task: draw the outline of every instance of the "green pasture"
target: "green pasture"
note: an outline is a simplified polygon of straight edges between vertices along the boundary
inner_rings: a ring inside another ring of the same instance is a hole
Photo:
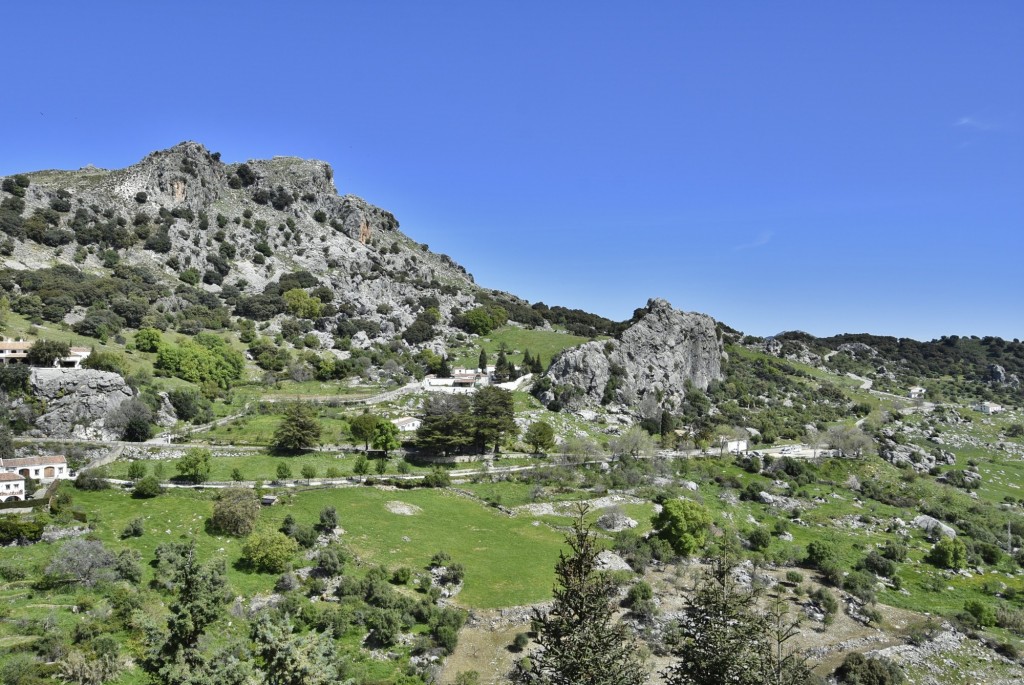
[[[545,368],[550,364],[552,358],[564,349],[577,346],[589,341],[590,339],[555,330],[525,329],[513,326],[505,326],[475,340],[472,346],[466,348],[453,350],[453,359],[450,364],[454,367],[476,368],[479,358],[479,352],[482,347],[486,351],[489,363],[492,365],[503,342],[506,346],[508,359],[517,365],[522,362],[524,350],[529,350],[533,357],[539,355]]]

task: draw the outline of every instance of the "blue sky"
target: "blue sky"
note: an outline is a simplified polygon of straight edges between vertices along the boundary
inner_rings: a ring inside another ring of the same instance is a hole
[[[1024,2],[698,2],[435,2],[94,2],[13,3],[4,9],[0,174],[44,168],[121,167],[185,139],[201,142],[231,162],[283,154],[322,159],[333,164],[339,192],[359,195],[395,213],[407,235],[464,263],[482,285],[623,320],[654,295],[759,336],[797,328],[814,333],[869,332],[926,339],[946,334],[1024,337]]]

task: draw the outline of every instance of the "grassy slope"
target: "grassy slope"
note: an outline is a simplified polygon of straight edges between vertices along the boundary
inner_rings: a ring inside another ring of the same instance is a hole
[[[522,362],[523,352],[528,349],[533,356],[540,355],[544,366],[549,365],[553,357],[564,349],[588,342],[588,338],[572,335],[564,332],[518,328],[514,326],[505,326],[475,340],[473,345],[466,348],[453,349],[452,354],[453,359],[451,363],[453,367],[476,368],[478,361],[480,348],[484,349],[488,356],[489,363],[493,364],[497,353],[502,343],[509,349],[508,358],[517,365]]]

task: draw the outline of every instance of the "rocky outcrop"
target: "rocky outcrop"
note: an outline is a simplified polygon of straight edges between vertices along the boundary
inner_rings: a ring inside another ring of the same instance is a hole
[[[707,315],[677,311],[665,300],[651,299],[643,310],[638,310],[632,325],[623,332],[618,340],[588,343],[565,351],[554,359],[546,375],[551,388],[542,399],[550,403],[556,401],[569,410],[578,410],[601,403],[637,407],[647,399],[649,404],[669,409],[677,408],[683,402],[687,380],[699,389],[706,389],[711,382],[723,378],[721,364],[724,353],[714,320]]]
[[[1001,386],[1006,386],[1012,388],[1019,388],[1021,384],[1020,378],[1014,374],[1008,374],[1003,366],[998,364],[989,364],[986,373],[986,378],[990,383]]]
[[[119,374],[97,370],[74,369],[38,368],[31,371],[30,384],[34,397],[43,403],[46,411],[35,420],[35,428],[28,433],[36,437],[70,437],[109,440],[118,439],[118,435],[104,427],[107,417],[125,401],[133,396],[133,391]]]
[[[957,534],[954,529],[935,518],[927,515],[922,514],[916,517],[911,521],[911,525],[934,537],[946,537],[955,538]]]
[[[438,309],[437,340],[456,332],[451,325],[452,313],[476,307],[474,278],[448,256],[435,253],[401,233],[396,216],[353,195],[338,193],[332,168],[327,162],[287,157],[227,163],[199,143],[186,142],[152,153],[136,164],[115,171],[88,167],[74,171],[49,170],[28,173],[32,184],[24,191],[22,218],[44,211],[57,222],[47,243],[14,236],[7,252],[0,256],[0,265],[15,269],[42,269],[61,263],[97,274],[109,270],[98,251],[73,249],[95,243],[99,234],[117,233],[120,262],[144,270],[147,278],[163,278],[173,289],[180,285],[179,272],[189,265],[204,275],[199,288],[235,302],[235,297],[260,296],[284,274],[307,271],[316,279],[302,288],[325,287],[334,295],[320,318],[322,329],[346,337],[362,331],[367,343],[388,341],[411,325],[427,306]],[[169,294],[153,304],[171,315],[195,304],[186,297]],[[278,311],[269,313],[267,334],[279,332],[283,315]],[[267,321],[268,315],[244,305],[235,313]],[[82,317],[82,312],[69,311],[68,324]]]
[[[894,439],[895,433],[890,430],[885,430],[879,439],[879,454],[882,458],[895,466],[904,468],[908,467],[919,473],[927,473],[937,466],[955,464],[955,455],[950,452],[943,450],[935,454],[930,453],[918,445],[898,442]]]

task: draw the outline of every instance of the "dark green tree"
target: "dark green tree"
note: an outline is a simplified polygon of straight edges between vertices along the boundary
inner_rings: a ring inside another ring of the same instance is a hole
[[[529,667],[518,672],[516,678],[519,683],[547,685],[639,685],[646,682],[647,676],[624,625],[615,622],[612,600],[617,596],[617,585],[611,577],[597,569],[597,557],[601,550],[593,531],[585,522],[586,507],[581,507],[566,541],[571,551],[569,555],[561,552],[555,568],[557,581],[552,608],[546,613],[535,610],[534,623],[537,629],[539,650],[531,659]]]
[[[735,563],[729,556],[716,557],[689,599],[675,634],[673,651],[678,661],[662,674],[668,685],[718,685],[725,683],[740,685],[803,685],[809,681],[810,671],[803,658],[789,650],[786,644],[796,633],[796,622],[788,620],[785,600],[778,596],[766,612],[758,610],[758,589],[740,586],[734,573]]]
[[[452,372],[447,355],[443,355],[441,360],[440,367],[437,376],[441,378],[452,378]]]
[[[474,395],[472,403],[472,410],[475,426],[477,447],[480,452],[484,452],[488,444],[493,444],[495,453],[500,452],[500,445],[505,436],[515,432],[513,397],[511,392],[494,386],[487,386],[482,388]]]
[[[503,342],[499,349],[495,364],[494,378],[495,382],[502,383],[506,382],[512,379],[512,373],[515,366],[511,366],[506,354],[506,347]]]
[[[211,454],[209,450],[202,448],[191,448],[186,453],[177,463],[176,469],[181,476],[193,483],[198,484],[205,482],[209,477],[211,466]]]
[[[274,448],[279,451],[286,452],[295,452],[314,448],[319,446],[322,433],[322,426],[318,418],[316,409],[310,404],[305,402],[295,402],[285,408],[283,418],[274,435]]]
[[[0,459],[9,459],[15,457],[15,450],[12,435],[10,429],[5,425],[0,428]]]
[[[485,351],[482,347],[480,353],[478,360],[478,369],[483,372],[486,372],[487,368],[487,356]]]
[[[549,450],[554,444],[554,429],[547,421],[538,421],[531,424],[524,435],[524,439],[533,449],[534,453],[537,453]]]
[[[384,461],[388,459],[388,452],[400,448],[401,444],[398,438],[398,430],[395,424],[387,420],[383,420],[378,422],[374,429],[372,444],[374,449],[384,451]]]
[[[264,674],[266,685],[325,685],[338,682],[338,667],[334,657],[335,650],[331,632],[310,631],[305,633],[296,632],[288,619],[275,618],[268,612],[262,612],[252,624],[251,636]]]
[[[416,443],[419,448],[425,451],[446,456],[457,453],[473,442],[474,436],[474,427],[470,401],[465,395],[432,394],[426,400],[421,418],[422,422],[417,432]]]
[[[174,576],[174,585],[177,589],[177,596],[170,606],[170,616],[165,634],[152,636],[151,650],[142,667],[161,683],[173,685],[195,682],[192,678],[194,673],[206,671],[207,661],[199,647],[200,639],[211,625],[222,615],[225,603],[231,598],[225,580],[223,563],[200,566],[194,545],[190,545],[181,559]]]
[[[377,425],[382,419],[378,416],[367,412],[359,415],[352,419],[349,423],[350,431],[353,439],[364,443],[364,449],[368,450],[370,442],[373,439],[375,430]]]
[[[70,348],[67,343],[40,339],[35,342],[29,349],[26,355],[26,363],[31,366],[42,367],[53,367],[56,361],[70,355]]]

